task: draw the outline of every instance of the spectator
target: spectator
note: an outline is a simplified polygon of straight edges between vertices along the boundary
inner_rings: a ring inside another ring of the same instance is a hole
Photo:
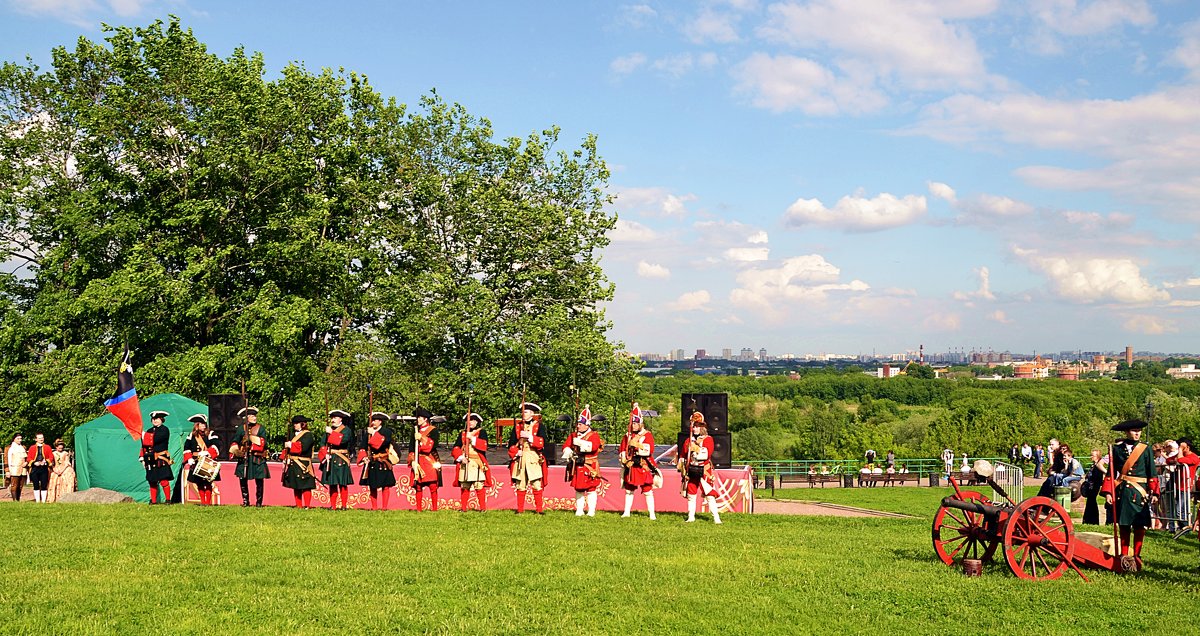
[[[1100,525],[1099,510],[1096,499],[1099,494],[1107,473],[1107,466],[1108,458],[1098,449],[1091,449],[1091,466],[1085,478],[1081,484],[1081,493],[1085,501],[1085,505],[1082,522],[1085,524]],[[1106,514],[1106,524],[1109,520],[1111,514]]]
[[[1021,448],[1021,453],[1022,459],[1024,464],[1028,464],[1032,459],[1032,449],[1028,443],[1024,443]]]
[[[949,447],[943,450],[941,457],[943,461],[947,479],[952,475],[954,453]]]
[[[60,438],[55,441],[53,454],[54,462],[51,471],[48,498],[48,502],[56,502],[61,496],[75,491],[76,485],[76,476],[74,471],[72,454],[66,450],[64,441]]]
[[[867,464],[873,464],[876,458],[876,452],[872,449],[868,449],[865,453],[865,459]]]
[[[1050,465],[1047,474],[1063,473],[1064,468],[1064,462],[1061,450],[1062,446],[1057,438],[1052,438],[1047,447],[1047,454]]]
[[[22,435],[16,434],[7,453],[7,473],[12,500],[19,501],[26,477],[26,468],[27,452],[22,443]]]
[[[893,450],[889,450],[886,456],[886,463],[889,469],[894,469],[895,465],[896,456]]]
[[[1196,478],[1197,468],[1200,464],[1200,456],[1193,452],[1191,439],[1187,437],[1180,437],[1178,441],[1179,454],[1177,460],[1179,465],[1187,468],[1182,473],[1185,485],[1185,492],[1196,493]],[[1188,496],[1183,496],[1181,506],[1186,514],[1182,517],[1187,519]],[[1192,530],[1200,529],[1200,520],[1192,519]]]
[[[1021,451],[1017,444],[1014,443],[1010,449],[1009,454],[1010,463],[1014,464],[1018,464],[1021,456]]]
[[[1046,456],[1045,452],[1040,444],[1035,447],[1033,454],[1033,459],[1035,467],[1035,471],[1033,477],[1036,479],[1042,477],[1042,468],[1045,462]]]
[[[1085,473],[1081,463],[1074,457],[1073,452],[1068,445],[1063,445],[1060,450],[1063,457],[1063,462],[1064,466],[1063,470],[1059,473],[1060,477],[1059,481],[1062,486],[1070,487],[1074,484],[1082,481],[1084,477]]]

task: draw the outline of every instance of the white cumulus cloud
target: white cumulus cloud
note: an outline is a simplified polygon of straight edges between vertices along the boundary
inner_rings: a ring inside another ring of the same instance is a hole
[[[700,14],[685,25],[684,32],[688,39],[694,43],[701,44],[710,42],[721,43],[731,43],[739,40],[737,25],[740,20],[740,16],[736,14],[717,12],[710,9],[703,9]]]
[[[636,222],[623,219],[618,219],[613,229],[608,234],[610,240],[615,243],[619,242],[632,243],[641,243],[654,242],[659,238],[656,232],[650,228],[646,226]]]
[[[654,279],[669,279],[671,274],[669,269],[662,265],[649,263],[643,260],[638,262],[637,269],[637,275],[640,277]]]
[[[938,182],[928,182],[928,188],[931,196],[947,201],[953,204],[957,199],[956,191],[953,188],[946,184]]]
[[[648,58],[642,53],[636,52],[614,59],[610,64],[610,70],[614,73],[620,75],[625,75],[631,73],[646,64]]]
[[[1063,256],[1043,256],[1035,250],[1028,250],[1017,247],[1012,249],[1015,255],[1034,271],[1045,276],[1052,291],[1061,298],[1078,303],[1111,302],[1126,304],[1139,304],[1170,301],[1170,296],[1168,292],[1153,285],[1142,276],[1139,266],[1132,259],[1108,258],[1070,258]]]
[[[799,199],[788,208],[784,217],[785,226],[792,227],[811,225],[834,228],[852,232],[869,232],[897,227],[913,223],[925,216],[927,207],[925,196],[909,195],[900,198],[888,193],[883,193],[873,198],[858,196],[843,196],[831,210],[817,199]]]
[[[1179,331],[1177,323],[1175,321],[1158,316],[1148,315],[1133,315],[1126,320],[1123,324],[1124,329],[1130,332],[1146,335],[1161,335],[1169,333],[1176,333]]]
[[[1126,23],[1138,26],[1148,26],[1154,24],[1156,19],[1146,0],[1039,0],[1031,3],[1032,14],[1043,24],[1054,31],[1065,35],[1074,36],[1092,35],[1103,32]]]
[[[765,247],[740,247],[726,249],[723,254],[727,260],[738,262],[756,262],[769,260],[769,248]]]
[[[688,214],[687,204],[698,199],[695,194],[677,194],[665,188],[659,187],[628,187],[615,190],[616,199],[613,207],[619,212],[631,212],[644,216],[682,219]]]
[[[974,270],[979,279],[979,287],[976,291],[970,292],[962,292],[958,291],[954,292],[953,296],[956,300],[965,301],[970,301],[975,299],[990,300],[995,300],[995,296],[990,290],[990,273],[989,268],[984,265]]]
[[[711,294],[706,290],[701,289],[695,291],[687,292],[681,295],[674,301],[667,303],[666,308],[671,311],[679,312],[702,311],[712,311],[707,305],[711,302]]]
[[[764,53],[755,53],[732,69],[736,92],[748,94],[753,105],[776,112],[798,110],[810,116],[831,116],[843,114],[857,115],[879,111],[887,105],[888,97],[874,86],[874,78],[867,72],[844,72],[837,74],[816,61],[785,54],[774,56]]]
[[[840,269],[830,263],[821,255],[811,254],[786,259],[776,267],[753,267],[742,271],[736,276],[737,287],[730,292],[729,300],[734,306],[753,308],[770,323],[784,318],[795,303],[823,302],[831,292],[865,292],[871,288],[867,283],[856,279],[848,283],[839,283]]]

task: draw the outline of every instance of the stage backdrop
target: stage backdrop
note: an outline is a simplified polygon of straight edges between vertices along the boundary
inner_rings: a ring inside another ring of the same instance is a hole
[[[720,511],[753,512],[753,496],[751,471],[749,467],[716,470],[719,485],[716,497]],[[680,474],[669,466],[663,468],[664,486],[655,491],[656,512],[686,512],[686,501],[680,493]],[[564,480],[564,466],[551,466],[544,502],[547,510],[574,510],[574,491]],[[621,468],[600,468],[604,479],[599,488],[598,511],[624,511],[624,491],[620,485]],[[505,466],[493,466],[495,477],[486,497],[488,509],[516,509],[516,493],[513,488]],[[411,472],[406,464],[394,468],[398,482],[390,498],[389,509],[414,510],[416,502],[415,491],[411,483]],[[213,500],[221,505],[241,505],[238,480],[234,474],[236,463],[222,461],[221,481],[215,483],[219,496]],[[294,502],[292,491],[283,487],[280,481],[283,465],[273,461],[270,466],[272,478],[266,481],[265,506],[293,506]],[[460,509],[459,489],[453,486],[453,467],[445,464],[442,468],[443,485],[438,490],[440,509]],[[370,509],[369,491],[366,486],[355,486],[349,488],[349,506],[360,509]],[[319,483],[313,495],[314,505],[329,506],[329,490]],[[645,498],[639,492],[635,497],[633,511],[645,511]],[[198,503],[198,498],[192,485],[187,492],[187,503]],[[533,510],[533,492],[525,492],[527,510]],[[355,465],[352,469],[357,483],[361,468]],[[475,502],[472,496],[470,506],[474,508]],[[426,498],[425,507],[430,505]]]

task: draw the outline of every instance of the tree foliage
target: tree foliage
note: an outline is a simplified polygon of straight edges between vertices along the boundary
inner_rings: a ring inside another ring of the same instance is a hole
[[[109,28],[102,44],[81,37],[73,49],[55,48],[51,70],[10,62],[0,69],[0,258],[21,268],[0,278],[0,369],[8,427],[33,422],[55,435],[99,412],[124,341],[134,349],[141,392],[178,392],[203,401],[205,394],[236,391],[244,379],[251,400],[316,413],[330,394],[336,405],[364,405],[369,384],[381,409],[406,411],[417,401],[447,412],[461,412],[472,395],[476,410],[503,415],[515,408],[523,378],[531,397],[568,407],[572,386],[620,404],[631,397],[632,364],[615,356],[601,304],[613,296],[598,260],[616,219],[607,210],[607,170],[592,136],[575,149],[557,150],[557,128],[497,141],[490,123],[431,92],[411,109],[377,93],[364,76],[342,70],[312,72],[294,63],[269,80],[262,56],[240,49],[218,58],[175,20],[142,28]]]

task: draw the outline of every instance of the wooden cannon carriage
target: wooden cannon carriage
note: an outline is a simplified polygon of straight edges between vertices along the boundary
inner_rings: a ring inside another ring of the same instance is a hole
[[[1016,504],[991,477],[990,464],[977,462],[971,477],[975,483],[989,485],[1007,501],[995,502],[979,492],[961,489],[953,476],[948,478],[955,494],[944,498],[932,524],[932,542],[937,555],[946,565],[961,566],[964,559],[977,559],[985,563],[993,560],[998,548],[1014,574],[1021,578],[1035,580],[1057,579],[1070,567],[1087,581],[1079,566],[1122,572],[1135,571],[1138,567],[1131,557],[1117,558],[1112,536],[1099,533],[1076,533],[1069,513],[1055,500],[1045,497],[1034,497]]]

